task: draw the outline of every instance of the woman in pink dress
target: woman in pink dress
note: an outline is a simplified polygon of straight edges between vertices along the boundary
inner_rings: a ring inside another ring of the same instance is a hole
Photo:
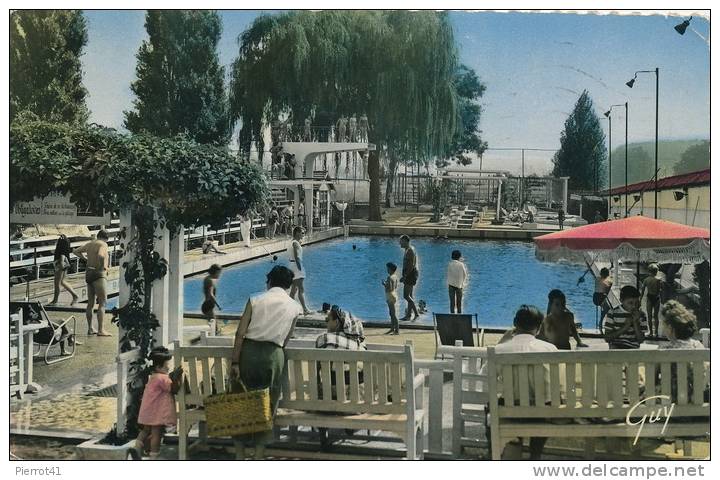
[[[172,359],[172,355],[166,347],[155,347],[149,356],[153,363],[153,372],[149,378],[144,391],[138,418],[138,422],[142,429],[136,441],[136,447],[140,452],[144,452],[146,439],[150,436],[150,458],[158,458],[164,426],[176,426],[177,418],[174,394],[179,390],[180,380],[182,376],[182,368],[178,367],[172,372],[168,374],[168,363]]]

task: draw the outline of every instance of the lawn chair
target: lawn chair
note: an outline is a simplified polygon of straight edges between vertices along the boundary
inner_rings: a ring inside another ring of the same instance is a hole
[[[435,358],[437,358],[438,345],[438,337],[442,345],[454,346],[457,340],[462,341],[464,346],[483,346],[484,340],[484,330],[481,331],[478,324],[478,314],[453,314],[433,313],[433,322],[435,334]],[[473,317],[475,326],[475,335],[473,335]]]
[[[76,325],[77,319],[72,315],[61,321],[55,321],[50,319],[42,304],[38,302],[27,301],[29,302],[10,302],[10,313],[22,310],[24,325],[46,322],[48,326],[40,329],[33,337],[33,342],[38,345],[39,349],[38,354],[44,349],[44,360],[45,364],[50,365],[70,359],[74,356],[76,349],[76,345],[81,344],[75,340]],[[61,347],[61,351],[65,351],[67,355],[58,355],[57,358],[50,359],[50,349],[57,345]],[[72,329],[68,329],[69,323],[72,323]]]

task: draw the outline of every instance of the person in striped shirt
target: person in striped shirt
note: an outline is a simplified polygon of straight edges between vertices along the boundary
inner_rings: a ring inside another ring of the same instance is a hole
[[[632,286],[624,286],[620,292],[620,297],[621,305],[614,308],[606,315],[604,322],[604,336],[609,345],[610,349],[638,349],[645,338],[645,333],[648,329],[648,324],[646,314],[640,310],[640,293],[636,287]]]

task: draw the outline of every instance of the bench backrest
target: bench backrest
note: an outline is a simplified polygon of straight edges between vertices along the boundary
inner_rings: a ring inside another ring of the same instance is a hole
[[[400,347],[392,346],[392,351],[356,351],[287,347],[285,353],[287,365],[283,381],[283,392],[280,406],[293,409],[367,413],[406,413],[409,408],[415,409],[414,391],[412,387],[414,375],[413,350],[411,344]],[[175,365],[183,365],[188,391],[181,387],[177,400],[183,405],[202,406],[204,397],[212,394],[230,392],[229,369],[233,347],[213,345],[180,346],[180,342],[175,342],[174,351]],[[208,342],[214,342],[217,338],[207,337]]]
[[[656,413],[658,409],[674,403],[673,418],[685,416],[709,416],[709,404],[703,396],[710,377],[710,351],[706,349],[688,350],[629,350],[550,352],[496,353],[494,348],[488,348],[488,391],[490,398],[490,410],[496,417],[529,418],[602,418],[624,419],[632,409],[632,417],[641,417],[646,414]]]
[[[230,391],[229,378],[229,370],[233,349],[232,345],[228,346],[180,346],[180,342],[176,340],[173,353],[175,367],[182,365],[187,383],[188,392],[184,388],[180,388],[177,398],[181,406],[191,405],[202,406],[204,398],[214,393],[224,393]]]
[[[203,331],[201,332],[198,341],[192,345],[215,346],[232,346],[234,342],[234,336],[212,336]],[[404,351],[404,346],[400,345],[384,344],[366,344],[367,350],[376,351],[391,351],[400,352]],[[288,348],[314,348],[316,343],[314,339],[290,339],[287,345]]]
[[[287,348],[285,352],[287,364],[287,374],[284,378],[283,391],[280,407],[303,410],[311,410],[353,413],[369,413],[384,414],[388,413],[409,414],[415,407],[413,383],[414,373],[413,350],[411,345],[405,345],[401,351],[356,351],[325,349]]]

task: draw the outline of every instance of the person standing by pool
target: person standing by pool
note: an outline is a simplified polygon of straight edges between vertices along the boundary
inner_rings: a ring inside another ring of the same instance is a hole
[[[565,218],[565,213],[562,207],[558,209],[558,216],[559,230],[563,230],[563,225]]]
[[[211,330],[217,335],[220,333],[215,316],[215,307],[220,308],[216,298],[217,288],[217,283],[222,271],[222,267],[217,264],[213,264],[208,271],[208,274],[203,281],[203,291],[205,299],[201,306],[201,310],[206,319]]]
[[[282,382],[282,375],[285,364],[284,348],[291,336],[297,319],[302,311],[300,305],[288,295],[287,290],[291,287],[293,280],[293,272],[286,267],[277,265],[273,267],[267,275],[266,280],[267,292],[251,297],[247,302],[236,333],[231,360],[230,376],[233,386],[233,391],[242,391],[238,388],[240,381],[247,389],[254,390],[269,388],[270,394],[270,406],[273,418],[280,398]],[[237,459],[243,459],[245,445],[255,445],[255,458],[260,459],[264,456],[265,445],[274,439],[272,430],[233,437]]]
[[[276,206],[272,205],[268,216],[267,227],[268,232],[267,234],[267,238],[274,239],[277,227],[279,220],[279,215]]]
[[[240,226],[242,238],[245,245],[248,249],[250,247],[252,224],[252,213],[249,211],[239,217],[241,222]]]
[[[73,289],[71,285],[65,279],[67,271],[70,267],[70,257],[69,255],[72,251],[71,244],[65,235],[61,234],[57,241],[54,253],[54,259],[53,263],[54,269],[54,291],[53,298],[49,305],[53,305],[57,304],[60,292],[60,286],[64,287],[72,296],[71,307],[77,302],[79,297]]]
[[[468,279],[468,273],[465,264],[461,261],[462,257],[460,250],[453,250],[451,254],[451,260],[448,265],[447,272],[447,278],[450,303],[450,313],[462,313],[462,302],[464,289],[467,285]]]
[[[107,243],[108,239],[108,233],[102,228],[97,234],[95,239],[74,250],[73,254],[81,258],[86,261],[86,266],[85,279],[87,286],[87,300],[86,317],[88,325],[88,335],[111,336],[111,334],[103,329],[104,321],[105,307],[107,299],[107,286],[106,277],[109,266],[109,255]],[[97,315],[98,328],[97,333],[92,327],[92,323],[93,309],[96,302],[98,306]]]
[[[548,295],[548,304],[547,313],[541,325],[538,338],[547,341],[551,343],[561,350],[571,350],[570,337],[575,339],[578,347],[588,347],[582,341],[576,328],[574,315],[566,306],[566,298],[563,292],[558,289],[552,289]]]
[[[610,276],[610,271],[606,266],[600,269],[600,277],[596,278],[593,299],[593,304],[601,308],[600,325],[602,325],[605,316],[610,309],[610,306],[608,298],[609,293],[612,287],[613,282]]]
[[[388,274],[388,278],[382,282],[385,292],[386,301],[388,305],[391,322],[391,329],[385,334],[398,335],[399,333],[399,322],[396,313],[396,307],[398,299],[397,295],[398,279],[396,275],[397,267],[394,263],[388,262],[386,266]]]
[[[293,228],[293,239],[289,251],[290,268],[294,276],[290,292],[290,297],[294,299],[296,295],[303,309],[303,315],[308,315],[311,313],[306,304],[305,298],[304,283],[306,273],[305,269],[305,265],[303,261],[303,248],[300,242],[304,235],[304,229],[300,225]]]
[[[419,313],[413,297],[413,290],[419,279],[418,261],[416,252],[414,247],[410,245],[410,237],[402,234],[399,241],[401,246],[405,251],[403,262],[402,276],[400,280],[404,285],[403,292],[403,296],[407,303],[407,307],[405,316],[399,320],[406,321],[410,320],[411,314],[415,314],[411,321],[417,320]]]
[[[660,293],[663,283],[657,276],[659,269],[657,264],[650,264],[648,268],[649,275],[643,280],[641,288],[641,298],[646,292],[646,312],[648,316],[649,333],[652,337],[654,332],[655,336],[659,336],[659,322],[660,300]]]

